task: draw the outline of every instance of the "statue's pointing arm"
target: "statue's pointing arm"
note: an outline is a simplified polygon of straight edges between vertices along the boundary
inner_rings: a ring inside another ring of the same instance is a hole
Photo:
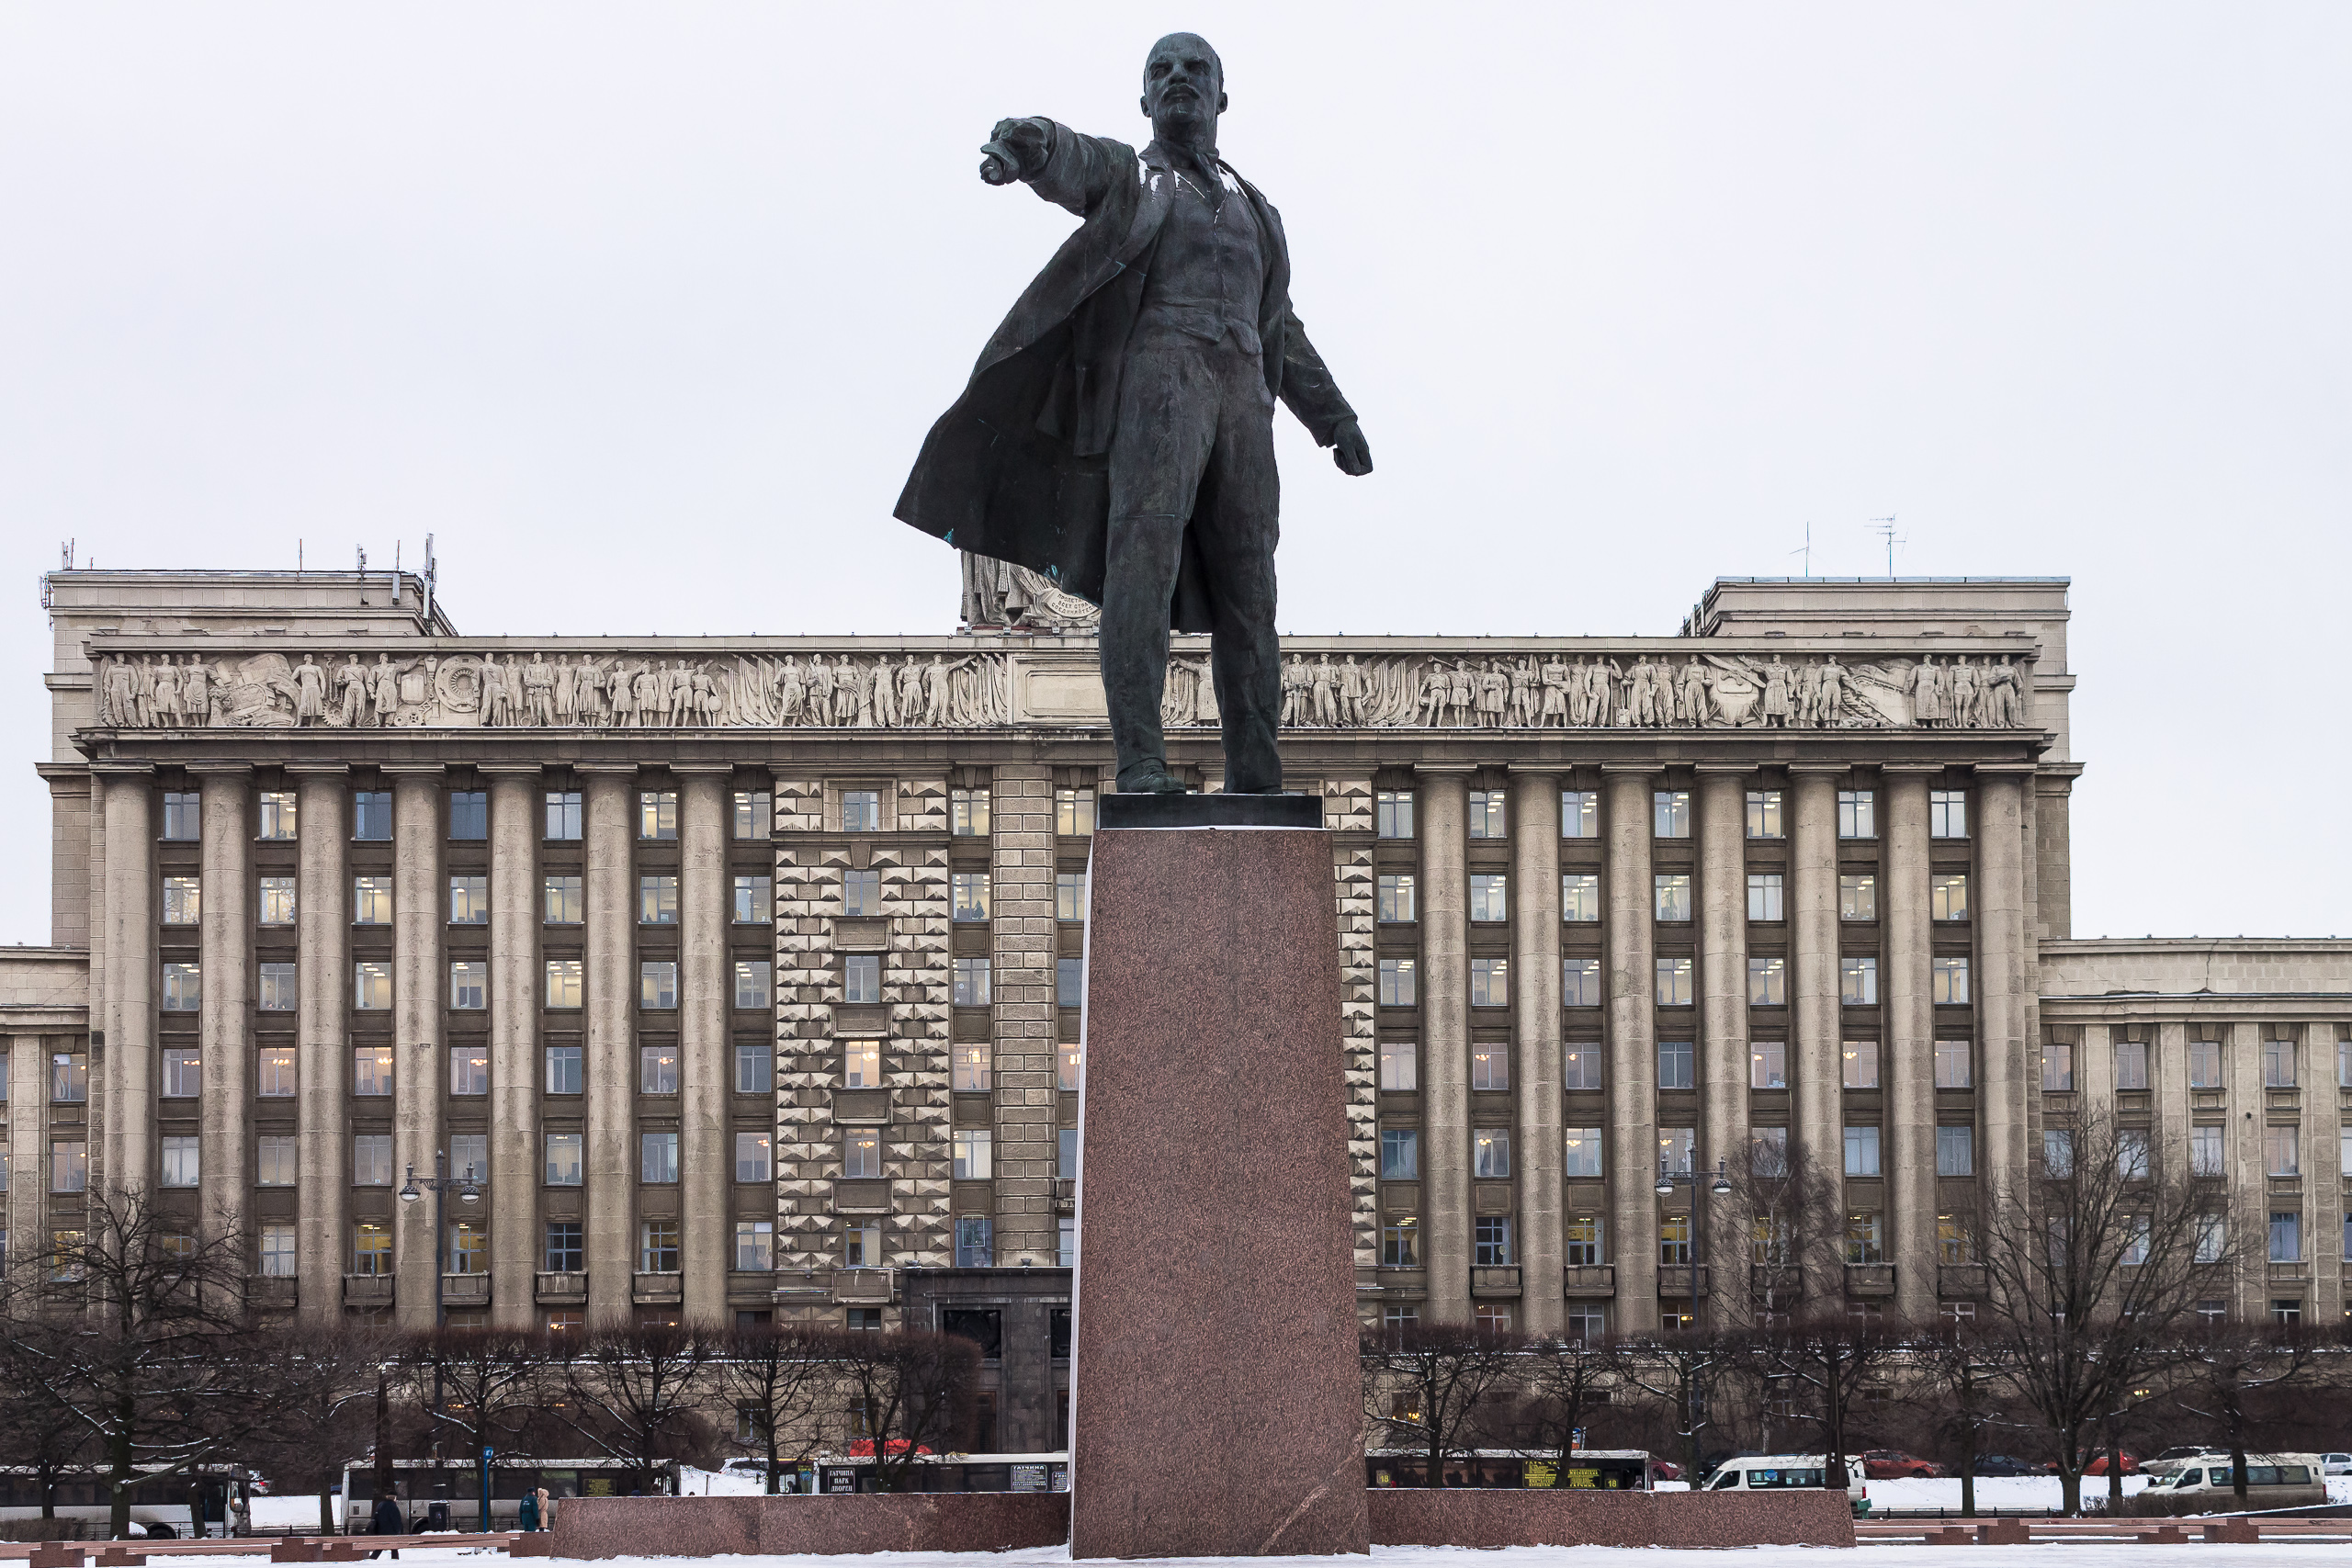
[[[981,178],[991,185],[1006,185],[1017,179],[1029,184],[1039,196],[1083,217],[1107,191],[1120,167],[1095,139],[1075,132],[1046,118],[1032,118],[999,120],[989,142],[982,148]]]
[[[1285,307],[1282,400],[1320,446],[1335,447],[1334,460],[1342,470],[1355,477],[1370,473],[1373,463],[1355,412],[1340,390],[1329,369],[1307,336],[1295,310]]]

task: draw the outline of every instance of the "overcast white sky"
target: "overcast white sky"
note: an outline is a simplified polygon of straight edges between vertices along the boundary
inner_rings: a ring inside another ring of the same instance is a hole
[[[1379,471],[1348,481],[1285,416],[1284,631],[1669,634],[1713,576],[1796,572],[1808,521],[1816,574],[1883,572],[1869,518],[1899,517],[1901,572],[2074,577],[2076,933],[2352,934],[2342,625],[2352,478],[2352,6],[2312,5],[1069,5],[0,6],[0,547],[18,599],[0,622],[1,941],[47,940],[46,636],[33,585],[66,536],[102,566],[254,567],[389,561],[437,535],[445,603],[464,632],[939,632],[956,615],[953,556],[888,515],[922,431],[954,396],[989,329],[1072,221],[1029,195],[980,185],[976,151],[998,116],[1038,113],[1140,142],[1139,63],[1159,32],[1200,30],[1228,63],[1223,152],[1284,210],[1299,311],[1362,415]]]

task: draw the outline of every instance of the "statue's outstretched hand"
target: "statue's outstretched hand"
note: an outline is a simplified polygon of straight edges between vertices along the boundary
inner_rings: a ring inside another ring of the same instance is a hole
[[[1347,475],[1361,477],[1372,473],[1374,466],[1366,441],[1357,420],[1350,417],[1334,428],[1334,458],[1336,466]]]
[[[990,141],[983,146],[980,176],[989,185],[1011,184],[1041,168],[1047,153],[1047,128],[1045,120],[1034,118],[1000,119],[993,129]]]

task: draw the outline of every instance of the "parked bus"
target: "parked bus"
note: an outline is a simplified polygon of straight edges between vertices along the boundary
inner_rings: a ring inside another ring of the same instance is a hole
[[[517,1456],[494,1458],[492,1462],[491,1529],[517,1529],[521,1498],[543,1486],[560,1509],[561,1499],[581,1496],[676,1495],[679,1466],[673,1461],[650,1470],[610,1458],[548,1459]],[[413,1531],[481,1529],[479,1464],[448,1458],[392,1461],[395,1495]],[[360,1533],[369,1530],[376,1500],[377,1465],[373,1460],[351,1460],[344,1469],[341,1514],[346,1532]]]
[[[1451,1487],[1490,1488],[1550,1488],[1589,1490],[1651,1490],[1655,1463],[1646,1450],[1610,1450],[1577,1449],[1563,1462],[1556,1450],[1483,1450],[1445,1459],[1444,1484]],[[1367,1486],[1419,1488],[1430,1485],[1427,1450],[1380,1449],[1366,1452]]]
[[[906,1474],[904,1490],[915,1492],[1061,1493],[1069,1489],[1067,1450],[1032,1453],[917,1455]],[[874,1491],[871,1455],[842,1455],[820,1457],[813,1465],[813,1489],[829,1495]],[[795,1490],[811,1490],[809,1469],[803,1469]]]
[[[134,1534],[163,1538],[227,1535],[233,1517],[233,1503],[251,1498],[254,1475],[248,1470],[228,1465],[208,1465],[134,1482],[131,1494],[130,1517]],[[82,1539],[104,1538],[111,1518],[112,1486],[106,1471],[82,1465],[60,1475],[55,1493],[55,1517],[77,1528]],[[0,1520],[11,1525],[42,1517],[43,1486],[39,1473],[30,1467],[0,1467]]]

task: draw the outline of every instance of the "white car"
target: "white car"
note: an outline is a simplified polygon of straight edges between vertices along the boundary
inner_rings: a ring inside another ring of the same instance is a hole
[[[2319,1455],[2324,1474],[2329,1476],[2352,1475],[2352,1453],[2331,1452]]]

